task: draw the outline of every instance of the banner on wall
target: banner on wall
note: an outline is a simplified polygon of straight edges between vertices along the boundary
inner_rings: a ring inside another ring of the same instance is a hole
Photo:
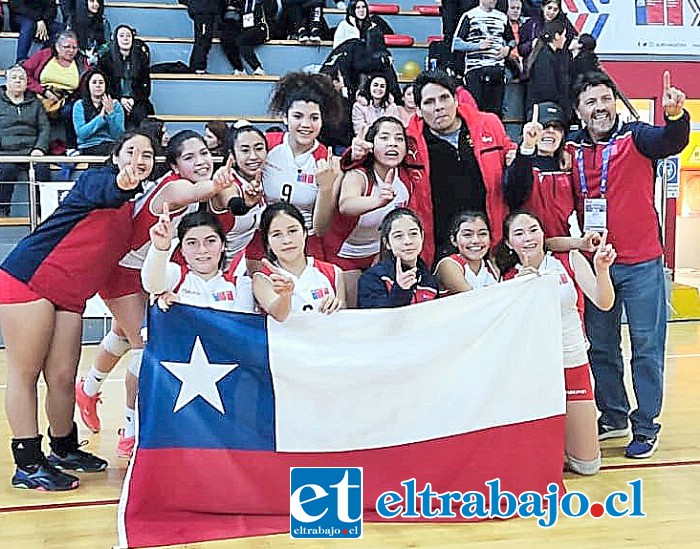
[[[55,210],[74,185],[74,182],[68,181],[69,182],[39,183],[39,191],[41,210],[41,221],[43,221]],[[108,318],[112,316],[110,311],[99,296],[96,295],[86,302],[86,308],[83,314],[83,318]]]
[[[590,33],[598,40],[597,53],[602,54],[696,55],[700,54],[700,0],[564,0],[564,6],[570,20],[579,33]]]

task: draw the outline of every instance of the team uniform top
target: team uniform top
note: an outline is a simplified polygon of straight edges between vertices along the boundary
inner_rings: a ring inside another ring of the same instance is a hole
[[[144,194],[136,200],[134,207],[134,231],[130,249],[119,262],[120,266],[132,269],[141,269],[147,252],[151,245],[150,232],[151,227],[159,220],[159,214],[153,211],[153,202],[160,194],[166,186],[174,181],[181,179],[180,175],[171,171],[154,183],[150,184],[145,190]],[[196,212],[199,204],[191,204],[170,212],[171,221],[176,231],[180,220],[188,213]]]
[[[335,297],[341,272],[339,268],[332,264],[307,256],[307,266],[299,277],[281,267],[277,266],[281,273],[292,279],[294,283],[294,289],[291,302],[291,312],[318,310],[320,304],[329,295]],[[268,277],[273,273],[265,266],[257,274]]]
[[[589,345],[584,333],[582,321],[583,303],[583,295],[573,279],[573,271],[571,267],[571,256],[572,252],[554,255],[547,253],[538,270],[542,273],[555,273],[559,283],[559,293],[561,310],[563,354],[565,368],[574,368],[588,363],[587,349]]]
[[[220,271],[208,281],[192,271],[186,266],[168,261],[173,250],[161,251],[151,246],[146,255],[141,274],[144,289],[150,293],[157,295],[167,291],[175,293],[178,297],[179,303],[228,311],[254,312],[254,304],[251,281],[249,277],[237,277],[229,272],[224,273]]]
[[[400,178],[397,169],[392,185],[395,195],[394,199],[383,207],[363,214],[359,217],[352,231],[343,242],[338,252],[338,256],[344,258],[359,258],[373,256],[379,253],[380,249],[379,227],[384,217],[391,211],[399,207],[404,207],[408,204],[410,196],[407,185]],[[365,171],[358,170],[365,180],[365,191],[363,196],[376,196],[379,192],[379,185],[372,184]],[[374,181],[381,181],[375,170],[374,175]]]
[[[246,214],[238,216],[234,216],[227,208],[222,210],[216,208],[210,199],[209,204],[209,208],[212,213],[216,215],[226,235],[225,249],[226,263],[229,264],[233,261],[234,257],[246,248],[253,238],[255,232],[259,227],[261,215],[264,208],[264,203],[262,200],[251,208]],[[242,194],[245,181],[234,171],[234,175],[236,179],[235,183],[239,188]]]
[[[284,134],[271,134],[268,138],[269,150],[263,174],[263,184],[266,203],[272,204],[282,201],[288,202],[297,207],[303,214],[307,231],[310,236],[314,236],[313,225],[313,212],[318,192],[318,186],[315,179],[316,165],[317,161],[327,157],[327,148],[316,141],[312,148],[307,152],[295,157],[288,142],[289,134]]]
[[[482,260],[479,272],[475,274],[467,264],[467,259],[460,254],[455,253],[441,259],[436,267],[436,272],[442,262],[453,262],[460,268],[464,275],[466,281],[474,290],[494,285],[499,281],[499,276],[496,270],[489,261]]]
[[[0,268],[25,284],[33,291],[49,300],[61,309],[81,313],[85,307],[85,302],[95,294],[109,276],[129,247],[133,230],[133,203],[129,201],[140,191],[140,187],[129,191],[120,190],[116,183],[117,167],[109,167],[90,169],[81,176],[54,212],[30,234],[23,238],[4,260]]]

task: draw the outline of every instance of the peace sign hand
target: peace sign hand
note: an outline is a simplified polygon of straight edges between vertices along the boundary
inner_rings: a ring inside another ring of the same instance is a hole
[[[294,282],[290,277],[284,274],[275,266],[264,257],[261,264],[271,271],[269,277],[273,284],[273,288],[274,292],[281,296],[287,297],[291,296],[294,290]]]
[[[601,270],[608,269],[614,262],[617,256],[617,254],[612,244],[606,243],[608,234],[608,230],[604,230],[603,234],[600,238],[600,242],[598,247],[594,256],[594,261],[597,272]]]
[[[262,176],[262,169],[258,169],[255,174],[254,181],[246,182],[243,187],[243,196],[245,204],[250,208],[259,203],[263,195]]]
[[[373,150],[373,143],[366,141],[366,135],[370,125],[364,124],[361,128],[357,136],[353,138],[351,146],[351,158],[353,162],[363,161]]]
[[[684,104],[686,97],[684,93],[671,85],[671,75],[670,71],[665,71],[663,77],[663,86],[662,105],[668,117],[674,117],[679,115],[683,110]]]
[[[214,185],[215,191],[217,193],[229,188],[235,183],[235,178],[233,170],[234,160],[232,155],[228,155],[226,164],[218,169],[215,173],[212,180]]]
[[[141,183],[141,178],[137,176],[138,166],[138,158],[137,154],[133,153],[130,162],[120,169],[116,180],[117,186],[121,189],[126,191],[135,189]]]
[[[167,202],[164,202],[162,207],[163,211],[159,216],[158,222],[151,227],[149,232],[152,243],[158,251],[168,251],[174,236],[174,228],[170,217],[169,206]]]
[[[407,290],[411,289],[417,282],[417,267],[410,268],[404,271],[400,258],[396,257],[396,282],[401,289]]]
[[[387,172],[383,180],[379,183],[378,188],[377,201],[378,199],[378,207],[382,207],[390,203],[395,198],[396,194],[393,187],[394,176],[395,172],[394,168],[390,168]]]
[[[542,124],[539,123],[538,118],[538,109],[539,107],[536,103],[533,107],[532,119],[523,126],[523,148],[532,149],[536,148],[544,130]]]

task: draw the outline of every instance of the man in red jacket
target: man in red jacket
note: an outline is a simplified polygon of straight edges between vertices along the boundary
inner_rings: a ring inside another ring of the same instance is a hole
[[[457,103],[457,83],[443,71],[429,71],[420,73],[415,81],[415,97],[421,116],[412,116],[407,129],[409,140],[409,154],[425,165],[426,178],[423,185],[417,186],[410,205],[420,217],[425,230],[424,259],[429,263],[449,242],[449,225],[452,217],[461,210],[485,211],[490,221],[494,245],[501,237],[501,226],[508,210],[503,194],[502,183],[507,153],[516,147],[507,136],[500,120],[496,115],[478,111],[475,107]],[[371,144],[355,137],[352,149],[352,160],[357,161],[364,157],[371,148]]]

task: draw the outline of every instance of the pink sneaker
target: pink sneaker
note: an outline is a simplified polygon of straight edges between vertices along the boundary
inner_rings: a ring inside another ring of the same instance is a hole
[[[101,402],[101,392],[93,396],[88,396],[84,391],[84,377],[76,383],[75,394],[76,404],[80,412],[81,418],[86,427],[94,433],[100,432],[101,428],[101,423],[97,411],[97,404]]]
[[[127,458],[131,458],[135,442],[135,437],[124,437],[124,429],[118,429],[119,438],[118,443],[116,448],[116,452],[117,456]]]

